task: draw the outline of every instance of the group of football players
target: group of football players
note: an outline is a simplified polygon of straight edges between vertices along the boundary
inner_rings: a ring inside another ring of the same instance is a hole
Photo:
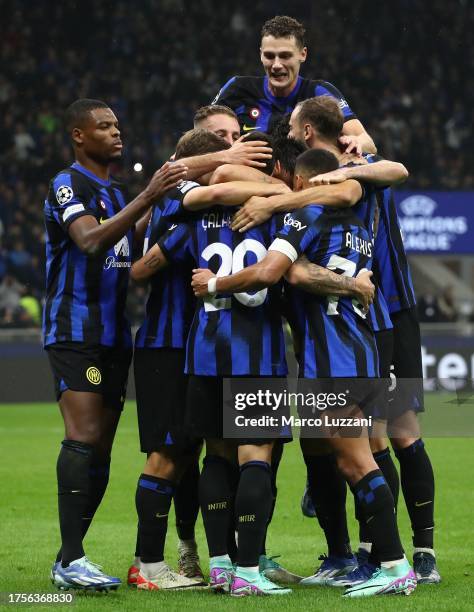
[[[76,162],[53,178],[45,205],[47,237],[47,291],[44,315],[44,336],[65,428],[57,469],[61,546],[51,571],[52,582],[62,589],[115,590],[121,582],[86,557],[82,542],[107,487],[113,440],[123,406],[132,351],[141,449],[147,457],[135,491],[138,522],[135,558],[128,572],[128,584],[142,590],[205,588],[237,596],[290,594],[290,583],[344,587],[344,597],[411,593],[418,583],[439,583],[433,546],[434,477],[415,414],[423,408],[420,339],[413,287],[390,187],[408,176],[404,165],[377,157],[375,145],[341,93],[330,83],[298,76],[307,53],[302,24],[282,15],[264,23],[260,51],[265,77],[233,77],[221,90],[212,104],[196,111],[193,128],[179,139],[173,159],[157,171],[144,191],[128,204],[125,189],[110,176],[110,163],[120,157],[122,144],[116,116],[104,102],[86,99],[75,101],[66,112],[66,125],[72,139]],[[301,506],[305,515],[318,518],[329,548],[312,576],[301,578],[267,556],[265,542],[277,498],[277,471],[292,433],[275,426],[243,430],[240,437],[226,437],[224,429],[229,410],[224,391],[226,378],[232,387],[285,389],[287,372],[283,318],[290,324],[300,381],[335,394],[350,386],[350,401],[326,411],[333,417],[370,417],[371,426],[341,431],[307,431],[299,440],[308,478]],[[133,343],[124,310],[130,273],[134,281],[150,283],[146,314]],[[396,515],[400,482],[413,528],[413,569],[401,545]],[[163,558],[171,502],[174,501],[179,544],[178,571],[173,571]],[[209,582],[204,579],[193,533],[200,508],[211,560]],[[351,550],[346,517],[347,483],[354,496],[360,541],[356,555]],[[387,443],[388,436],[400,465],[400,480]],[[400,381],[395,391],[387,390],[391,372]],[[206,444],[201,472],[198,458]]]

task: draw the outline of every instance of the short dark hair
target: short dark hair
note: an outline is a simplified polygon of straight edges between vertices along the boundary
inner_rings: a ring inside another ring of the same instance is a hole
[[[272,137],[268,134],[264,132],[257,130],[253,130],[248,132],[242,137],[242,141],[263,141],[267,143],[269,147],[273,147],[273,141]],[[275,158],[273,153],[272,157],[266,160],[265,161],[265,167],[260,168],[266,175],[271,175],[273,171],[275,163]]]
[[[301,124],[309,123],[314,127],[321,136],[329,139],[334,139],[338,138],[342,130],[344,123],[344,117],[342,112],[336,99],[328,95],[324,95],[306,99],[298,105],[299,111],[296,120]]]
[[[179,140],[176,147],[175,159],[177,160],[182,158],[200,155],[219,151],[227,149],[231,146],[228,142],[219,136],[207,130],[199,128],[195,128],[186,132]]]
[[[64,114],[64,124],[67,131],[70,132],[76,127],[80,127],[88,120],[90,112],[98,108],[109,108],[109,105],[100,100],[90,99],[84,98],[86,99],[79,99],[72,103],[66,110]]]
[[[270,130],[270,133],[273,139],[276,140],[287,138],[290,130],[289,120],[291,116],[291,113],[287,113],[281,117],[278,121],[273,124]]]
[[[217,104],[213,105],[211,104],[200,108],[196,111],[193,120],[194,126],[197,127],[196,124],[204,120],[210,116],[221,114],[227,115],[237,120],[238,122],[238,118],[235,112],[230,108],[224,105],[219,105]]]
[[[304,152],[307,150],[307,146],[301,141],[291,138],[283,137],[285,138],[279,138],[274,140],[273,148],[275,160],[280,162],[281,167],[284,171],[288,172],[290,176],[294,175],[297,158]]]
[[[339,169],[339,165],[337,157],[332,153],[324,149],[308,149],[308,150],[299,155],[296,161],[295,174],[301,175],[305,177],[309,177]]]
[[[300,22],[293,18],[288,16],[276,16],[271,19],[266,21],[263,26],[261,32],[261,37],[268,36],[272,36],[275,38],[289,38],[293,36],[298,46],[302,49],[305,45],[305,28]]]

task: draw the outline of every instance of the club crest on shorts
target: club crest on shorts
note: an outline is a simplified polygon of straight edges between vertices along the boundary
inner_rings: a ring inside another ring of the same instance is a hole
[[[63,205],[69,202],[72,198],[74,194],[72,188],[66,185],[62,185],[57,189],[56,194],[56,198],[59,204]]]
[[[101,383],[101,374],[99,369],[93,366],[90,366],[86,371],[86,377],[87,379],[91,384],[98,385]]]

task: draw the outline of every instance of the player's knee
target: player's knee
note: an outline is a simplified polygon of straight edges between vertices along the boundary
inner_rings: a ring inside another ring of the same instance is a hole
[[[160,450],[149,454],[145,465],[143,473],[151,476],[173,480],[176,474],[177,467],[179,463],[179,460],[175,453]]]
[[[74,440],[91,446],[95,448],[100,446],[101,440],[101,431],[100,424],[92,421],[79,424],[68,424],[66,431],[66,438]]]
[[[372,456],[366,456],[362,454],[338,454],[336,458],[337,462],[337,467],[347,482],[352,484],[357,482],[371,471],[378,468]]]

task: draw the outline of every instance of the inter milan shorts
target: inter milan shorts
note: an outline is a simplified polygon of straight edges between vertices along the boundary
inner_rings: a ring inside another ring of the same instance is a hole
[[[125,400],[129,369],[132,357],[132,349],[117,347],[110,347],[99,345],[89,345],[79,342],[63,342],[53,344],[46,347],[47,352],[54,378],[56,398],[58,402],[64,391],[69,390],[73,391],[98,393],[106,398],[108,406],[121,411]]]
[[[187,377],[184,373],[185,353],[184,349],[168,348],[137,348],[134,354],[134,370],[140,443],[141,452],[148,453],[160,450],[164,446],[173,446],[185,451],[193,452],[201,441],[193,439],[186,434],[184,425],[186,406]]]
[[[385,331],[376,332],[377,348],[379,353],[381,368],[381,376],[385,377],[392,376],[389,395],[387,418],[390,421],[410,410],[420,412],[424,410],[423,395],[423,382],[420,329],[415,307],[401,310],[391,314],[393,325],[393,338],[389,341]]]
[[[202,376],[190,375],[187,390],[186,429],[190,435],[208,439],[224,439],[224,410],[231,411],[231,404],[227,405],[224,395],[223,377]],[[236,434],[225,439],[233,440],[239,445],[249,444],[254,445],[260,445],[267,444],[273,440],[279,439],[283,442],[292,441],[291,432],[278,425],[253,428],[244,428],[241,432],[229,427],[229,431]],[[244,384],[244,387],[237,386],[240,392],[243,388],[254,391],[260,387],[259,377],[248,377],[229,377],[232,392],[232,381],[239,381]],[[286,384],[286,378],[275,377],[271,379],[273,390],[284,389]],[[261,380],[270,380],[267,376]],[[264,407],[260,413],[266,412]]]

